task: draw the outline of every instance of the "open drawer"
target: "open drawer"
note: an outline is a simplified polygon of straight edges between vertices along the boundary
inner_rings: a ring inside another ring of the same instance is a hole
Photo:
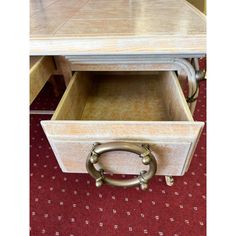
[[[110,142],[125,142],[139,145],[144,144],[148,144],[149,148],[155,159],[157,164],[156,174],[161,175],[182,176],[187,170],[204,124],[203,122],[194,122],[177,78],[174,72],[157,72],[153,73],[143,72],[76,72],[70,82],[51,120],[41,122],[43,128],[63,172],[83,173],[87,173],[86,166],[86,160],[96,142],[102,144]],[[124,151],[116,151],[114,152],[107,152],[103,154],[101,159],[97,165],[109,172],[121,174],[138,174],[141,170],[145,169],[143,163],[137,158],[135,158],[136,154]]]

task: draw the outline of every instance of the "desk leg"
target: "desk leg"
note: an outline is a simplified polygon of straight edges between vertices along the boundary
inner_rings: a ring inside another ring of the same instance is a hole
[[[64,56],[54,56],[55,63],[57,68],[56,74],[61,74],[63,75],[66,87],[67,87],[69,83],[72,76],[72,71],[70,65],[70,64]]]

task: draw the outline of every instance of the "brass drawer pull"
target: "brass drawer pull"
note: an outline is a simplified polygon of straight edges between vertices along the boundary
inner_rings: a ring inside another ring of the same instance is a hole
[[[148,145],[139,145],[131,143],[125,142],[109,142],[111,143],[98,144],[100,143],[95,143],[86,161],[86,168],[88,172],[96,181],[96,186],[99,187],[104,183],[114,186],[125,187],[130,187],[140,185],[141,189],[143,190],[147,189],[148,185],[148,181],[156,174],[157,164],[155,158],[151,153],[149,149]],[[144,165],[149,165],[149,171],[141,171],[140,175],[136,178],[125,180],[117,180],[104,176],[104,170],[97,170],[94,166],[98,161],[101,154],[105,153],[111,151],[128,151],[137,154],[141,158]]]

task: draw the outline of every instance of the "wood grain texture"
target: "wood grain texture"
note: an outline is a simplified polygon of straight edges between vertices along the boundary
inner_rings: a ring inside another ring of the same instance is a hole
[[[111,75],[107,74],[105,75],[96,76],[93,80],[93,86],[85,106],[81,119],[84,120],[152,120],[171,120],[164,104],[162,92],[162,87],[160,84],[161,77],[157,75],[141,75],[137,74],[129,75]]]
[[[42,5],[36,4],[37,0],[31,0],[30,43],[30,51],[31,55],[68,55],[91,54],[191,54],[189,53],[204,54],[206,51],[206,27],[205,16],[199,11],[184,0],[134,0],[130,1],[120,0],[113,1],[103,0],[70,0],[66,1],[60,0],[46,0]]]
[[[170,175],[183,175],[187,169],[201,131],[204,124],[203,122],[194,122],[176,77],[173,72],[162,72],[146,75],[142,72],[139,78],[134,72],[122,79],[123,74],[121,72],[109,74],[109,73],[99,73],[98,77],[86,72],[77,72],[72,79],[51,121],[42,121],[41,123],[46,134],[63,171],[68,172],[85,172],[85,168],[84,164],[93,143],[98,142],[124,141],[128,142],[145,143],[151,144],[153,152],[161,156],[156,158],[160,162],[157,174]],[[141,167],[135,159],[132,163],[132,167],[128,166],[124,160],[119,163],[118,155],[106,154],[108,157],[104,159],[103,166],[110,165],[106,168],[115,171],[116,166],[119,166],[119,173],[139,173]],[[135,108],[139,113],[133,113],[131,118],[124,108],[127,104],[133,106],[138,99],[137,94],[141,96],[139,101],[144,101],[145,105],[138,108],[139,102]],[[149,111],[144,108],[149,105],[157,111],[150,116]],[[128,83],[130,85],[126,88],[130,91],[130,97],[122,97],[128,92],[123,90]],[[88,89],[87,83],[93,82],[96,89],[94,91],[92,86]],[[135,88],[131,80],[134,75],[135,81],[139,80],[139,83],[135,83]],[[108,158],[114,158],[115,164],[110,167],[111,159]],[[116,76],[120,77],[118,85],[114,79]],[[86,94],[81,95],[81,91],[87,91]],[[130,152],[126,157],[132,159]],[[96,105],[91,108],[85,106]],[[142,82],[142,77],[147,80]],[[141,92],[146,88],[146,93]],[[165,96],[166,91],[171,91]],[[99,112],[93,111],[98,108]],[[101,82],[101,78],[106,81]],[[150,81],[153,86],[149,86]],[[142,94],[147,96],[147,100]],[[110,100],[112,104],[107,104]],[[152,92],[148,93],[151,88]]]
[[[178,76],[179,82],[183,91],[184,91],[186,84],[187,76],[186,72],[182,69],[178,69]]]
[[[160,85],[162,89],[162,98],[167,111],[168,111],[169,118],[170,117],[175,121],[184,121],[188,120],[189,121],[193,121],[193,118],[185,99],[182,89],[175,73],[173,72],[162,72],[161,75]]]
[[[89,78],[89,73],[82,73],[84,72],[78,73],[78,72],[73,75],[73,76],[59,104],[58,105],[56,110],[52,118],[52,120],[73,120],[80,119],[81,116],[83,111],[86,104],[88,94],[91,86],[91,82]]]
[[[178,176],[183,175],[183,168],[191,146],[191,143],[185,142],[159,142],[157,143],[149,143],[153,154],[157,162],[157,170],[156,175],[173,175]],[[92,143],[88,142],[70,141],[54,140],[53,144],[55,148],[59,154],[59,159],[62,160],[61,167],[64,172],[77,173],[87,173],[86,166],[86,157],[90,152],[92,148]],[[147,170],[148,166],[143,165],[140,158],[136,155],[132,153],[128,152],[117,151],[113,152],[104,153],[101,157],[98,164],[95,166],[99,169],[101,168],[110,173],[121,174],[139,174],[143,170]]]
[[[57,69],[56,73],[58,74],[62,74],[64,78],[65,85],[68,86],[69,83],[72,76],[72,70],[70,64],[64,56],[54,56],[54,59]]]
[[[47,81],[54,72],[56,68],[52,57],[30,57],[30,104],[31,104],[43,87]]]
[[[128,72],[95,73],[81,72],[75,74],[64,95],[52,119],[63,120],[76,120],[80,119],[85,120],[131,120],[156,121],[160,120],[167,121],[172,120],[176,121],[189,120],[193,119],[185,102],[184,96],[181,92],[178,81],[174,73],[168,72],[148,72],[139,73],[135,72]]]
[[[165,149],[159,148],[156,154],[161,155],[161,159],[166,157],[170,158],[174,156],[174,152],[177,159],[175,162],[182,163],[181,166],[177,166],[177,169],[173,167],[176,163],[169,164],[170,169],[165,169],[167,172],[158,172],[169,175],[178,173],[182,175],[187,171],[192,156],[200,133],[204,124],[203,122],[166,122],[158,121],[154,122],[134,121],[57,121],[42,121],[41,123],[54,152],[61,165],[62,171],[67,171],[80,172],[84,170],[84,166],[79,165],[80,160],[84,163],[92,147],[92,144],[96,142],[104,143],[105,142],[120,141],[141,143],[147,143],[155,146],[164,143],[170,147]],[[140,170],[140,165],[133,167],[133,172]],[[74,164],[79,169],[75,169],[70,165]],[[126,168],[127,162],[126,165],[121,168]],[[163,159],[162,163],[166,163]],[[130,154],[126,157],[128,158]]]
[[[173,71],[178,69],[178,67],[176,65],[168,63],[164,64],[152,63],[146,63],[141,64],[136,63],[128,64],[120,64],[116,63],[112,64],[99,64],[98,62],[95,64],[82,64],[79,62],[75,63],[70,63],[71,70],[74,71],[128,71],[168,71],[172,70]]]
[[[30,69],[38,62],[39,62],[44,58],[41,56],[30,56]]]

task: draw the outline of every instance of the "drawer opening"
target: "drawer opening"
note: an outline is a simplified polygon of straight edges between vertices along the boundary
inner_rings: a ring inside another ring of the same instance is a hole
[[[51,120],[78,120],[131,121],[193,121],[192,117],[177,78],[174,72],[88,72],[76,72],[70,82]]]

